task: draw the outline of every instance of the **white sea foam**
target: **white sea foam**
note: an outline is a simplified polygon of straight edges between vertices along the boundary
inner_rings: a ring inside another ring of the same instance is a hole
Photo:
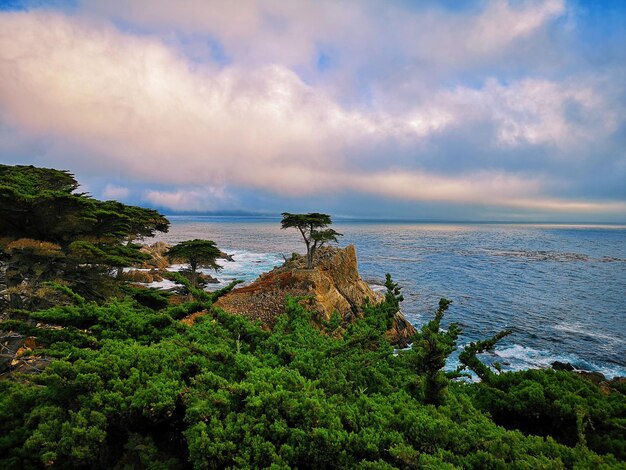
[[[486,364],[491,366],[497,362],[504,371],[517,371],[531,369],[544,369],[551,368],[552,363],[556,361],[570,364],[578,371],[583,371],[600,372],[608,378],[621,377],[626,376],[626,369],[617,365],[613,367],[601,366],[591,362],[584,360],[573,354],[559,354],[516,344],[498,348],[493,352],[478,355],[479,359]],[[456,370],[460,364],[457,353],[450,357],[446,365],[445,370],[450,371]],[[471,381],[479,380],[472,374]],[[458,350],[464,349],[465,345],[461,345]]]
[[[223,267],[216,273],[209,270],[201,270],[207,274],[210,274],[219,279],[220,283],[209,285],[207,289],[212,290],[223,287],[235,280],[243,280],[245,284],[252,282],[263,273],[270,271],[275,267],[282,265],[284,261],[281,254],[275,253],[262,253],[243,250],[224,250],[233,257],[233,261],[218,260],[218,264]]]
[[[600,372],[610,379],[616,376],[626,376],[626,369],[618,366],[610,367],[604,366],[600,366],[592,362],[584,360],[574,354],[557,354],[544,350],[540,350],[525,346],[515,344],[496,349],[493,354],[483,355],[480,357],[488,363],[498,362],[501,364],[505,363],[503,369],[508,370],[520,370],[532,368],[550,368],[552,363],[556,361],[571,364],[576,370]]]
[[[383,294],[387,290],[385,286],[380,284],[369,282],[368,281],[368,285],[374,292]]]

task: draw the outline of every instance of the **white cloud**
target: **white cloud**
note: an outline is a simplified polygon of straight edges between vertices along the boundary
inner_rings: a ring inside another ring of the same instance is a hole
[[[489,122],[494,126],[497,145],[509,147],[532,145],[547,145],[567,149],[608,136],[617,129],[620,118],[620,114],[601,92],[601,81],[590,79],[567,80],[560,83],[544,79],[526,78],[504,85],[492,78],[487,80],[482,88],[476,89],[458,87],[451,91],[443,91],[432,98],[429,106],[431,110],[428,122],[436,129],[442,124],[460,126],[473,122]]]
[[[345,53],[344,60],[368,60],[387,53],[391,44],[395,53],[449,64],[451,60],[471,61],[506,49],[513,41],[527,37],[565,12],[565,0],[526,0],[513,4],[505,0],[494,0],[486,3],[484,8],[460,14],[437,8],[422,8],[408,9],[392,2],[366,2],[357,0],[338,2],[327,0],[312,1],[306,0],[242,0],[234,2],[215,0],[187,0],[183,9],[178,2],[168,0],[91,0],[82,2],[82,12],[100,17],[120,18],[161,31],[178,31],[184,33],[208,33],[222,42],[227,53],[236,61],[253,65],[279,63],[290,66],[307,64],[314,56],[319,44],[329,44]]]
[[[143,200],[153,205],[158,207],[176,211],[208,211],[220,209],[224,209],[226,203],[232,209],[236,202],[227,194],[223,188],[211,187],[202,187],[204,188],[184,189],[173,191],[163,191],[149,190],[144,193]]]
[[[524,2],[521,7],[515,8],[508,2],[504,0],[496,0],[489,3],[484,12],[468,25],[468,29],[465,33],[464,52],[469,53],[488,53],[506,48],[511,42],[529,35],[553,19],[562,15],[565,11],[565,0],[547,0]],[[462,32],[457,30],[456,35]]]
[[[107,184],[102,193],[102,197],[105,199],[122,200],[128,197],[131,193],[129,188],[108,184]]]
[[[495,152],[544,146],[556,148],[559,159],[568,150],[591,144],[614,133],[623,119],[594,77],[559,80],[529,77],[503,82],[494,77],[474,87],[426,87],[423,93],[406,92],[403,86],[390,87],[365,105],[347,105],[330,87],[313,85],[290,67],[312,63],[321,40],[339,46],[343,73],[351,74],[370,61],[377,66],[394,44],[401,58],[395,72],[404,69],[407,60],[461,66],[496,55],[535,33],[564,12],[562,0],[522,2],[517,8],[499,0],[468,16],[435,10],[407,12],[391,5],[377,17],[365,3],[305,2],[193,2],[184,10],[168,2],[133,2],[126,12],[120,2],[95,2],[84,5],[91,17],[36,12],[0,14],[0,116],[6,127],[19,130],[20,135],[49,140],[55,156],[65,151],[67,167],[109,173],[124,171],[126,178],[207,190],[147,191],[145,201],[175,210],[211,210],[229,200],[221,188],[230,185],[295,196],[350,190],[412,200],[462,202],[516,206],[522,204],[564,207],[564,202],[543,195],[550,182],[539,176],[507,171],[505,166],[480,168],[480,155],[458,155],[458,160],[476,158],[475,168],[446,175],[445,169],[429,169],[423,162],[425,153],[444,144],[449,132],[473,137],[475,127],[484,126],[481,146]],[[199,30],[216,36],[233,56],[233,64],[191,63],[178,48],[153,36],[126,33],[94,18],[96,12],[119,16],[151,27]],[[403,84],[421,86],[414,67],[409,67]],[[127,197],[126,188],[105,187],[105,197]],[[345,29],[354,20],[354,29]]]

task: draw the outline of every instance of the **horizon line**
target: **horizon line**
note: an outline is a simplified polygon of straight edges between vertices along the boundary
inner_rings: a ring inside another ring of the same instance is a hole
[[[507,224],[534,225],[597,226],[626,227],[626,221],[620,222],[598,221],[547,221],[525,220],[488,220],[454,219],[414,218],[400,218],[386,217],[364,216],[343,216],[333,216],[333,222],[377,222],[400,223],[419,223],[468,224]],[[194,217],[217,218],[238,218],[280,220],[281,215],[267,214],[243,213],[239,214],[235,213],[196,213],[178,212],[176,213],[164,213],[164,217]]]

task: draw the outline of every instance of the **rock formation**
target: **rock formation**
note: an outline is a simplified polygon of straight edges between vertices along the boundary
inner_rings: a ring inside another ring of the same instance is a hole
[[[41,372],[52,360],[48,357],[32,354],[34,350],[42,347],[36,341],[35,337],[27,336],[11,331],[0,332],[0,380],[6,379],[14,374],[33,373]],[[43,326],[39,323],[38,326]]]
[[[314,269],[305,269],[306,262],[303,256],[295,255],[282,266],[262,275],[250,285],[236,289],[219,299],[215,305],[228,312],[247,316],[253,320],[259,320],[267,326],[272,327],[277,316],[284,312],[284,300],[286,295],[308,297],[303,302],[308,309],[318,314],[320,320],[329,320],[336,310],[346,323],[363,314],[361,308],[368,298],[374,305],[382,300],[382,296],[374,292],[361,278],[358,271],[355,247],[350,245],[343,249],[327,247],[317,250]],[[404,347],[415,332],[414,328],[399,311],[395,316],[392,329],[387,332],[390,342]]]
[[[157,242],[151,245],[143,245],[140,250],[143,253],[150,255],[152,259],[146,260],[141,267],[146,268],[151,268],[164,269],[170,266],[170,263],[166,255],[167,252],[171,246],[166,243],[162,242]]]

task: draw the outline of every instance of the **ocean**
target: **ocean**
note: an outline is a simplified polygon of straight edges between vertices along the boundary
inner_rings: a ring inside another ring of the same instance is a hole
[[[514,332],[499,344],[494,353],[482,355],[486,362],[499,362],[506,371],[548,366],[554,361],[568,362],[580,369],[600,372],[609,377],[626,376],[626,226],[458,223],[418,223],[336,220],[332,227],[343,234],[338,245],[355,244],[361,277],[376,290],[382,290],[386,272],[401,286],[404,297],[402,312],[417,327],[430,320],[440,297],[454,301],[442,323],[458,322],[463,330],[458,346],[491,336],[504,328]],[[194,238],[212,239],[224,251],[233,255],[235,262],[222,262],[224,268],[216,275],[221,282],[211,288],[220,287],[235,279],[251,282],[260,274],[280,264],[294,252],[304,253],[305,249],[297,230],[280,230],[280,219],[264,218],[195,216],[169,216],[172,225],[168,233],[159,235],[156,239],[171,243]],[[450,370],[457,366],[454,355],[447,366]]]

